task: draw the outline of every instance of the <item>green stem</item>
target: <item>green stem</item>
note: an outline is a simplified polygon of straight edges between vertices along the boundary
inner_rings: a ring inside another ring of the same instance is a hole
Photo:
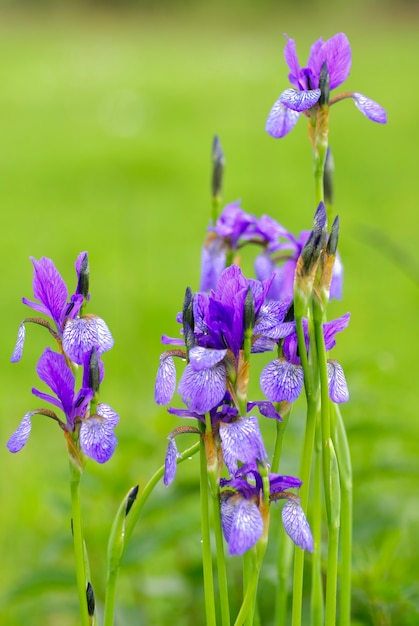
[[[153,490],[164,475],[165,466],[163,464],[150,479],[133,505],[126,522],[124,545],[121,557],[121,559],[128,544],[135,527],[139,519],[143,509],[147,501]],[[192,446],[184,451],[177,460],[177,464],[179,464],[193,456],[195,454],[200,450],[200,442],[198,441]]]
[[[72,512],[72,524],[76,571],[76,576],[81,618],[81,626],[90,626],[90,618],[88,613],[86,592],[87,588],[87,582],[85,560],[85,555],[83,534],[80,499],[80,492],[81,468],[77,465],[77,461],[71,458],[70,461],[70,484]]]
[[[220,497],[218,491],[212,495],[213,501],[214,531],[216,543],[217,563],[218,579],[220,600],[221,618],[222,626],[230,626],[230,618],[229,599],[227,575],[221,522]]]
[[[312,559],[312,577],[311,600],[311,626],[323,625],[324,615],[323,586],[322,581],[321,558],[322,518],[322,458],[321,454],[322,448],[320,419],[318,418],[316,427],[315,442],[314,468],[313,477],[313,495],[312,518],[312,530],[314,542],[314,549]]]
[[[243,559],[244,564],[245,582],[246,587],[242,605],[233,626],[243,626],[248,624],[252,625],[254,608],[261,565],[266,547],[266,538],[263,538],[258,544],[245,553]]]
[[[288,584],[292,562],[293,551],[294,545],[290,539],[286,534],[282,523],[281,522],[279,533],[279,544],[277,565],[278,575],[278,587],[276,591],[276,595],[275,626],[287,626],[288,621],[287,617],[288,603]]]
[[[210,527],[209,512],[209,485],[207,471],[207,462],[205,444],[201,437],[200,448],[200,484],[201,506],[202,551],[203,559],[204,598],[205,600],[206,626],[216,626],[216,619],[213,574],[212,563]]]
[[[351,575],[352,553],[352,519],[353,515],[352,492],[352,470],[349,446],[345,429],[341,414],[338,405],[334,404],[333,406],[336,418],[336,427],[334,441],[338,457],[340,479],[341,483],[342,500],[341,505],[341,569],[340,592],[340,617],[339,622],[340,626],[350,626],[351,620]]]
[[[248,550],[243,556],[243,591],[244,599],[247,598],[249,588],[253,589],[253,594],[248,601],[248,611],[243,623],[246,626],[253,626],[253,619],[255,604],[255,598],[257,589],[257,585],[253,587],[254,561],[254,551]]]
[[[288,409],[281,415],[282,421],[276,420],[276,434],[274,450],[271,466],[271,473],[278,473],[281,454],[282,454],[283,440],[291,411],[292,405],[289,405]]]

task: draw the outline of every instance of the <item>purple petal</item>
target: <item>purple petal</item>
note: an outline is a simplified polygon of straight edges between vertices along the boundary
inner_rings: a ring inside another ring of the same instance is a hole
[[[283,105],[278,99],[271,109],[266,122],[265,129],[268,134],[275,138],[282,138],[290,132],[295,125],[300,114]]]
[[[333,402],[338,403],[347,402],[349,399],[349,393],[344,373],[342,368],[338,362],[334,360],[328,360],[327,365],[329,389],[329,396]]]
[[[262,390],[266,397],[273,402],[279,402],[286,401],[291,403],[295,401],[301,392],[304,380],[304,374],[301,366],[290,363],[284,359],[277,359],[268,364],[262,372],[260,382]]]
[[[270,486],[270,493],[273,494],[292,488],[299,488],[302,484],[301,480],[293,476],[284,476],[276,474],[269,474]]]
[[[176,371],[173,357],[164,353],[160,357],[160,362],[156,378],[154,394],[155,402],[160,405],[167,405],[171,400],[175,391],[176,385]]]
[[[43,304],[46,310],[55,322],[60,329],[63,321],[62,316],[66,308],[67,298],[68,294],[66,285],[51,259],[43,257],[38,261],[31,257],[34,268],[33,287],[34,297]],[[32,304],[24,298],[24,302],[33,308]]]
[[[282,421],[280,414],[276,410],[271,402],[263,401],[255,401],[247,403],[247,411],[251,411],[253,407],[258,407],[260,414],[264,416],[264,417],[276,419]]]
[[[223,530],[226,537],[225,527],[226,528],[228,537],[229,551],[229,555],[241,555],[253,546],[259,539],[263,532],[263,522],[261,514],[256,504],[253,500],[248,500],[238,495],[229,497],[226,503],[221,502],[221,509]]]
[[[300,72],[300,67],[296,51],[295,41],[291,37],[290,39],[286,34],[287,42],[284,49],[284,54],[285,60],[290,70],[291,74],[289,77],[292,84],[298,89],[298,79]]]
[[[223,360],[227,353],[227,349],[218,350],[214,349],[209,349],[199,346],[195,346],[189,351],[189,355],[190,363],[192,367],[195,371],[200,371],[209,369],[213,367],[218,363]]]
[[[383,124],[387,122],[387,115],[385,109],[376,102],[359,93],[355,92],[351,94],[358,109],[369,119],[375,122]]]
[[[56,406],[60,406],[66,415],[69,416],[72,410],[74,399],[74,395],[75,379],[73,373],[67,365],[65,358],[62,354],[55,353],[48,347],[41,356],[38,362],[36,370],[40,379],[47,384],[60,401],[61,405],[48,398],[41,395],[37,390],[33,390],[34,394],[53,402]]]
[[[263,335],[270,338],[275,339],[283,338],[295,331],[295,322],[291,322],[283,323],[283,320],[288,310],[292,300],[292,298],[287,298],[281,301],[269,301],[264,303],[261,308],[258,315],[254,329],[254,335]]]
[[[350,45],[345,33],[339,33],[334,36],[323,43],[312,67],[313,73],[319,78],[322,64],[325,60],[326,61],[330,79],[330,89],[332,90],[344,82],[349,75],[352,61]]]
[[[67,319],[64,329],[63,336],[63,348],[69,359],[77,364],[82,365],[84,354],[91,351],[92,348],[96,348],[99,354],[103,353],[112,348],[113,344],[113,338],[104,320],[94,315],[88,315],[74,319]]]
[[[303,511],[300,505],[298,498],[294,497],[288,499],[284,505],[282,511],[282,519],[284,526],[286,532],[295,544],[304,550],[307,550],[313,553],[314,543],[310,527]]]
[[[202,415],[221,402],[225,394],[226,388],[226,370],[223,363],[219,363],[214,368],[199,371],[195,371],[190,363],[187,365],[178,386],[178,391],[181,395],[184,402],[187,406],[189,410],[194,411]]]
[[[119,421],[119,415],[108,405],[101,403],[97,405],[97,413],[82,421],[80,429],[80,444],[82,449],[85,454],[99,463],[103,463],[109,460],[113,454],[117,443],[116,437],[113,430]]]
[[[168,438],[169,441],[166,454],[165,460],[164,479],[164,483],[167,488],[173,481],[176,475],[177,463],[177,459],[182,456],[178,451],[174,437],[170,436]]]
[[[27,441],[29,437],[31,430],[31,418],[37,411],[32,411],[25,414],[18,427],[7,442],[7,447],[11,453],[15,453],[19,451],[23,448]]]
[[[18,329],[18,335],[15,347],[11,358],[11,362],[18,362],[22,358],[24,343],[25,339],[26,329],[24,322],[22,322]]]
[[[280,103],[293,111],[302,112],[310,108],[316,104],[320,97],[320,89],[308,90],[303,90],[299,91],[294,89],[288,89],[280,94],[279,101]]]
[[[343,285],[343,265],[339,253],[337,253],[335,259],[332,276],[332,279],[330,287],[330,299],[342,299]]]
[[[337,332],[341,332],[348,326],[350,319],[350,314],[349,312],[334,320],[332,320],[323,324],[323,330],[326,350],[331,350],[336,344],[335,336]]]
[[[238,460],[243,464],[258,461],[265,461],[267,457],[259,427],[257,418],[253,416],[239,418],[235,421],[228,423],[220,422],[220,436],[221,440],[223,457],[230,476],[234,475],[238,468]]]

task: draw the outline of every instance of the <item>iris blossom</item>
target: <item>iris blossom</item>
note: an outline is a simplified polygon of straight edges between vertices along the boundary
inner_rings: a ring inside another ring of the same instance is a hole
[[[281,138],[290,132],[296,123],[301,113],[309,117],[315,111],[321,97],[320,78],[323,64],[326,63],[330,84],[330,91],[342,84],[349,76],[352,60],[350,44],[345,34],[339,33],[324,42],[321,38],[312,45],[306,67],[301,68],[298,59],[294,40],[288,37],[284,52],[285,60],[290,71],[288,76],[292,87],[283,91],[270,111],[266,124],[266,131],[275,138]],[[345,98],[352,98],[360,111],[370,120],[380,123],[387,123],[386,111],[376,102],[357,92],[346,92],[333,97],[328,101],[329,106]]]
[[[51,259],[43,257],[38,261],[31,257],[34,268],[33,289],[35,301],[22,297],[22,302],[34,310],[52,320],[54,327],[49,321],[42,318],[27,318],[20,324],[17,341],[11,359],[12,363],[20,360],[22,356],[25,337],[25,322],[32,322],[45,326],[57,341],[59,345],[70,360],[81,366],[84,354],[94,348],[100,353],[107,351],[113,346],[113,338],[104,320],[92,314],[80,316],[80,311],[84,303],[89,297],[87,293],[82,293],[83,270],[87,262],[87,252],[81,252],[78,257],[75,264],[78,282],[75,293],[69,298],[66,284]]]
[[[221,512],[223,533],[229,547],[229,555],[241,555],[255,545],[262,536],[264,531],[266,511],[264,511],[264,484],[261,475],[254,464],[250,463],[241,467],[232,479],[221,479]],[[285,530],[295,544],[305,550],[313,551],[313,539],[310,528],[297,496],[284,490],[301,487],[300,479],[290,476],[283,476],[276,474],[269,474],[269,501],[275,501],[279,499],[287,499],[282,511],[282,518]]]
[[[270,286],[270,280],[262,282],[245,278],[238,266],[233,265],[224,270],[215,290],[208,294],[199,292],[193,296],[193,327],[188,334],[188,352],[181,350],[168,350],[161,357],[155,385],[155,399],[158,404],[169,404],[176,387],[176,372],[172,356],[188,357],[188,363],[179,382],[178,391],[189,410],[200,414],[204,414],[221,403],[227,390],[234,396],[239,387],[248,388],[242,356],[245,338],[245,331],[250,315],[252,329],[251,348],[252,352],[261,352],[274,349],[276,340],[286,336],[294,331],[294,322],[284,322],[290,302],[266,302],[266,295]],[[185,340],[163,337],[163,342],[180,346],[185,344]],[[248,308],[249,293],[252,302],[250,314]]]
[[[267,457],[259,427],[257,418],[252,415],[244,417],[239,416],[238,411],[233,405],[228,393],[223,402],[209,411],[212,429],[220,445],[223,459],[230,476],[234,475],[238,468],[239,463],[243,464],[256,461],[265,462]],[[176,475],[177,459],[179,455],[176,444],[175,437],[181,434],[194,432],[201,435],[201,430],[194,428],[178,427],[168,437],[169,441],[165,461],[164,483],[167,487],[172,483]],[[281,420],[280,416],[270,402],[263,401],[259,402],[248,402],[247,407],[248,412],[257,407],[260,413],[266,417]],[[169,408],[169,412],[180,417],[196,419],[205,425],[206,421],[205,416],[188,410],[182,409]]]
[[[67,364],[65,357],[47,348],[42,355],[37,365],[37,373],[39,377],[51,390],[53,394],[43,392],[33,387],[32,393],[36,396],[59,408],[65,414],[65,421],[61,420],[54,412],[48,409],[40,409],[26,413],[17,429],[10,438],[7,444],[8,449],[14,453],[20,451],[27,441],[31,432],[32,418],[35,414],[43,414],[57,421],[59,425],[66,435],[72,450],[79,445],[84,454],[100,463],[108,461],[114,452],[117,441],[113,430],[119,421],[119,416],[109,405],[102,403],[96,404],[96,412],[91,415],[89,411],[89,405],[94,396],[94,391],[89,380],[89,365],[91,354],[86,352],[84,359],[84,373],[82,387],[76,394],[75,389],[75,376]],[[99,365],[98,379],[100,383],[103,378],[103,367]]]
[[[279,402],[286,401],[290,403],[294,402],[301,393],[304,381],[303,369],[298,354],[298,347],[297,334],[293,333],[283,340],[283,356],[269,363],[262,372],[260,380],[261,388],[268,399],[273,402]],[[349,394],[343,370],[339,363],[334,360],[328,360],[327,366],[328,372],[329,396],[334,403],[348,402]],[[338,319],[324,323],[323,328],[326,351],[333,348],[336,342],[335,337],[336,333],[344,330],[349,322],[349,312]],[[304,319],[304,327],[306,339],[306,344],[308,347],[308,338],[307,323]]]

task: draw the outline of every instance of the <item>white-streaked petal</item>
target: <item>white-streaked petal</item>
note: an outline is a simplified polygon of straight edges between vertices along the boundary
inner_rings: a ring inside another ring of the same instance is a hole
[[[154,394],[155,402],[160,405],[167,405],[171,400],[175,391],[176,385],[176,371],[173,357],[164,353],[160,357],[160,362],[156,378]]]
[[[26,332],[26,328],[24,322],[22,322],[19,327],[18,331],[18,335],[15,347],[13,353],[11,357],[11,362],[19,362],[22,357],[25,338]]]
[[[7,442],[7,447],[11,453],[15,453],[19,451],[23,448],[27,441],[29,437],[31,430],[31,418],[37,411],[32,411],[25,414],[18,427]]]
[[[314,547],[314,543],[310,527],[297,497],[290,497],[284,505],[282,511],[282,519],[285,530],[288,535],[296,545],[303,549],[313,552]]]
[[[340,364],[335,360],[328,360],[327,365],[329,389],[329,395],[332,401],[336,403],[341,403],[349,401],[349,393],[344,373]]]
[[[354,92],[352,96],[357,107],[367,118],[375,122],[383,124],[387,122],[387,115],[385,109],[376,102],[367,97],[360,93]]]
[[[291,363],[283,359],[276,359],[267,365],[262,372],[260,380],[261,389],[267,398],[273,402],[279,402],[286,401],[291,403],[295,401],[301,392],[304,380],[304,376],[302,367]]]
[[[100,355],[113,347],[113,338],[104,320],[94,315],[87,315],[82,317],[73,319],[67,319],[64,329],[63,336],[63,348],[70,360],[80,365],[83,365],[83,355],[94,347]]]
[[[189,358],[192,368],[196,371],[200,371],[209,369],[213,367],[225,357],[227,353],[227,349],[211,349],[199,346],[194,346],[189,352]]]
[[[290,132],[295,125],[300,114],[283,105],[278,99],[273,106],[268,116],[265,127],[266,132],[274,138],[282,138]]]
[[[302,112],[310,108],[316,104],[320,97],[320,89],[308,90],[304,90],[286,89],[280,96],[279,101],[285,106],[293,111]]]
[[[238,468],[238,461],[242,464],[258,461],[265,461],[267,457],[259,427],[258,420],[254,415],[247,417],[242,417],[229,423],[220,422],[220,435],[222,446],[223,459],[230,475],[233,477]]]

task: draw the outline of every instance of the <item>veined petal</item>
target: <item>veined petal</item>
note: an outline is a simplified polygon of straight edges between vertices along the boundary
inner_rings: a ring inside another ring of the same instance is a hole
[[[298,498],[294,497],[288,499],[284,505],[282,511],[282,519],[285,530],[288,535],[296,545],[303,549],[313,552],[314,547],[314,543],[310,527],[301,506]]]
[[[72,410],[74,397],[75,379],[73,373],[67,365],[65,358],[62,354],[55,353],[49,348],[46,349],[39,359],[36,369],[38,375],[41,380],[47,384],[60,401],[59,405],[51,399],[43,398],[62,408],[68,418]],[[43,397],[36,389],[32,392],[39,397]]]
[[[368,98],[362,94],[355,92],[351,94],[354,100],[356,107],[369,119],[375,122],[383,124],[387,122],[387,115],[385,109],[376,102]]]
[[[80,429],[80,444],[84,453],[99,463],[103,463],[109,460],[113,454],[117,443],[116,437],[114,433],[114,429],[119,420],[118,414],[108,405],[101,403],[97,405],[97,413],[82,421]]]
[[[320,97],[320,89],[308,90],[301,90],[287,89],[280,95],[279,100],[280,103],[293,111],[302,112],[310,108],[316,104]]]
[[[276,493],[284,491],[286,489],[294,488],[298,488],[302,485],[302,481],[296,477],[292,476],[284,475],[286,476],[275,474],[269,474],[270,486],[270,491],[271,495]]]
[[[164,353],[160,357],[160,362],[156,378],[154,394],[155,402],[160,405],[167,405],[171,400],[175,391],[176,385],[176,371],[173,357]]]
[[[221,510],[223,530],[225,535],[225,527],[227,527],[229,551],[229,555],[241,555],[253,546],[261,536],[263,531],[263,522],[261,514],[256,503],[252,500],[248,500],[237,494],[232,496],[225,502],[221,501]],[[224,520],[225,516],[228,519]]]
[[[282,104],[279,99],[278,99],[272,108],[268,116],[265,127],[266,132],[275,138],[282,138],[290,132],[295,125],[299,117],[299,113],[290,109]]]
[[[213,368],[197,371],[189,363],[186,367],[178,386],[178,391],[181,395],[184,402],[191,411],[195,411],[200,414],[204,414],[221,402],[225,394],[226,388],[226,370],[223,363],[219,363]]]
[[[166,454],[165,461],[164,478],[163,480],[166,487],[168,487],[173,481],[176,475],[177,463],[177,459],[182,456],[178,451],[174,437],[170,436],[168,438],[169,441]]]
[[[331,350],[336,344],[335,336],[337,332],[341,332],[348,326],[350,319],[350,313],[348,312],[340,317],[330,321],[323,324],[323,330],[326,350]]]
[[[69,359],[77,364],[82,365],[84,354],[95,347],[100,355],[113,347],[113,338],[104,320],[94,315],[88,315],[74,319],[67,319],[64,329],[63,336],[63,348]]]
[[[341,403],[349,401],[349,393],[344,373],[340,364],[335,360],[328,360],[327,365],[328,377],[329,391],[329,395],[332,401],[336,403]]]
[[[33,287],[34,297],[42,303],[59,328],[61,328],[63,310],[65,310],[68,294],[66,285],[51,259],[43,257],[38,261],[31,257],[34,268]],[[24,302],[31,306],[28,300]]]
[[[320,54],[318,58],[318,65],[316,68],[317,75],[320,76],[322,62],[326,60],[330,81],[330,89],[332,90],[344,82],[348,78],[350,71],[352,61],[351,52],[349,41],[344,33],[339,33],[325,41],[321,48]]]
[[[300,67],[296,51],[296,47],[294,39],[290,38],[286,35],[287,41],[284,50],[284,57],[289,69],[290,69],[291,74],[289,77],[291,83],[296,87],[298,86],[298,79],[300,71]]]
[[[37,411],[32,411],[25,414],[18,427],[9,439],[7,443],[7,447],[11,453],[15,453],[19,451],[23,448],[27,441],[29,437],[31,430],[31,418]]]
[[[18,362],[22,358],[24,342],[25,341],[26,327],[23,321],[18,328],[18,335],[15,347],[11,358],[11,362]]]
[[[284,359],[276,359],[267,365],[262,372],[260,382],[262,390],[266,397],[273,402],[287,401],[291,403],[295,401],[301,392],[304,380],[303,370],[301,366],[290,363]]]
[[[189,352],[189,358],[192,368],[196,371],[200,371],[209,369],[213,367],[218,363],[223,360],[227,353],[227,349],[211,349],[198,346],[194,346]]]
[[[238,460],[243,464],[258,461],[265,461],[267,457],[259,427],[257,418],[253,415],[248,417],[242,417],[234,421],[228,423],[220,422],[220,435],[222,447],[223,458],[230,476],[234,475],[238,468]]]

